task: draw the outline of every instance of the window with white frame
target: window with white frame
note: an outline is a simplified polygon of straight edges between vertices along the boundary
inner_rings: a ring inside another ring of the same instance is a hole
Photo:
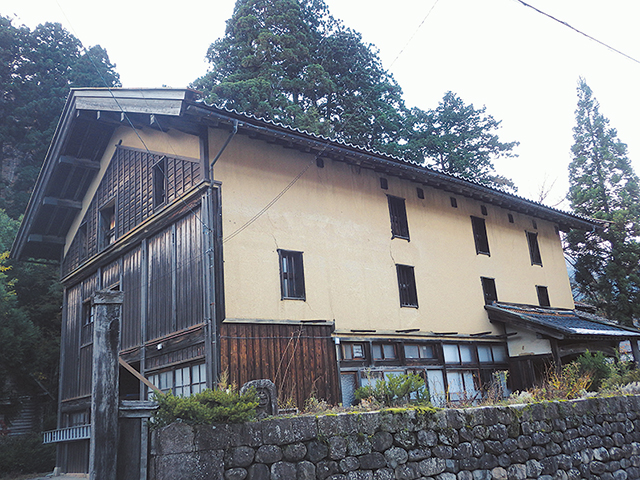
[[[149,381],[164,393],[170,392],[177,396],[189,396],[200,392],[206,388],[206,369],[205,364],[198,364],[165,371],[155,374],[149,376]],[[154,392],[149,388],[149,394]]]

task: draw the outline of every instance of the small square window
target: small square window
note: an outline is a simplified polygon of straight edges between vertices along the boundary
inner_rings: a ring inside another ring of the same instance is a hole
[[[417,293],[415,280],[414,267],[405,265],[396,265],[400,299],[400,307],[412,307],[417,308],[418,306]]]
[[[422,188],[418,187],[416,188],[417,196],[419,199],[423,199],[425,198],[424,191]]]
[[[316,164],[318,168],[324,168],[324,160],[321,158],[317,158],[316,160]]]
[[[528,243],[531,262],[532,265],[537,265],[542,266],[541,254],[538,242],[538,233],[534,232],[528,232],[527,230],[526,234]]]
[[[537,223],[535,219],[532,219],[532,225],[533,229],[537,229],[538,227],[537,228]]]
[[[545,307],[549,307],[550,306],[550,302],[548,292],[548,288],[545,286],[536,286],[537,294],[540,307],[541,306]]]
[[[482,205],[481,206],[481,211],[482,215],[487,216],[488,214],[488,212],[486,206]]]
[[[388,188],[388,181],[386,178],[382,177],[380,179],[380,185],[381,189],[387,190]]]
[[[485,303],[485,305],[490,305],[494,302],[498,302],[497,292],[494,278],[481,277],[482,286]]]
[[[278,250],[280,263],[281,297],[284,299],[305,300],[305,291],[304,276],[302,252]]]
[[[514,219],[513,215],[509,213],[508,215],[508,219],[509,223],[514,223]]]
[[[487,232],[485,222],[486,221],[482,218],[471,216],[473,234],[476,248],[476,253],[479,254],[490,255]]]
[[[450,201],[451,205],[453,208],[457,208],[457,199],[454,197],[450,197]]]
[[[388,195],[388,201],[390,216],[392,235],[393,238],[400,238],[409,240],[409,234],[407,216],[405,203],[405,199]]]

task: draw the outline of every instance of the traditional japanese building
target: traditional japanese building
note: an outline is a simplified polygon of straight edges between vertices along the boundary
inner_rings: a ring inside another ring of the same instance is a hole
[[[510,389],[529,387],[546,363],[564,361],[588,349],[612,351],[622,339],[638,338],[640,334],[575,310],[561,243],[561,231],[599,228],[595,221],[396,158],[199,102],[194,91],[166,89],[78,89],[71,92],[13,248],[12,257],[59,259],[64,287],[59,429],[89,424],[93,343],[92,295],[106,289],[123,291],[120,357],[125,366],[120,373],[119,395],[122,400],[145,400],[150,389],[139,379],[144,377],[162,390],[185,396],[213,386],[222,371],[238,386],[251,379],[270,378],[276,383],[281,400],[301,406],[310,395],[335,403],[352,403],[356,387],[378,378],[411,371],[425,377],[434,403],[478,398],[492,381],[507,381]],[[63,444],[58,463],[65,472],[86,471],[87,439]]]

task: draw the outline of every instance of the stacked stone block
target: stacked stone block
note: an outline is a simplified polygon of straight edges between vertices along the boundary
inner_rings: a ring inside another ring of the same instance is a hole
[[[278,418],[240,425],[190,426],[177,423],[155,432],[152,439],[151,479],[298,480],[551,480],[587,479],[626,480],[640,479],[640,397],[628,396],[500,407],[438,410],[392,410],[376,412]]]

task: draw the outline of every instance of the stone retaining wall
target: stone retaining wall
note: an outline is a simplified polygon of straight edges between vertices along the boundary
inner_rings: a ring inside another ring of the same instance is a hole
[[[238,425],[191,426],[175,423],[153,433],[149,479],[154,480],[326,480],[447,480],[604,479],[627,480],[640,479],[640,396],[628,396],[500,407],[489,407],[432,411],[400,410],[351,414],[278,418]]]

